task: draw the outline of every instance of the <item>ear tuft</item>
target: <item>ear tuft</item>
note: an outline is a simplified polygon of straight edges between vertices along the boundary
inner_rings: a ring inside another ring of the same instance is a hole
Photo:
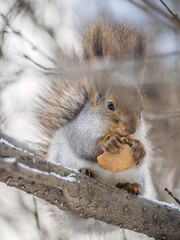
[[[106,83],[106,79],[103,78],[103,76],[99,76],[95,78],[93,82],[93,85],[91,89],[91,106],[93,107],[97,105],[98,105],[101,100],[104,100],[106,91],[107,89]]]
[[[91,94],[91,107],[95,107],[96,105],[96,91],[94,87],[92,87]]]

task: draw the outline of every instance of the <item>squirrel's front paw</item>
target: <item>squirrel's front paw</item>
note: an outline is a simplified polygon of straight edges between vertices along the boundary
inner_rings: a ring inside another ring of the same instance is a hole
[[[105,152],[118,153],[121,151],[119,150],[124,148],[123,147],[122,142],[119,136],[114,134],[109,134],[111,135],[107,135],[100,143],[100,146],[101,150]]]
[[[143,158],[145,157],[146,153],[145,149],[142,143],[138,140],[131,140],[133,141],[129,141],[129,143],[131,146],[133,153],[133,158],[135,163],[136,161],[136,165],[137,165],[142,162]]]
[[[78,170],[79,172],[91,178],[94,178],[94,175],[90,169],[86,168],[82,168]]]
[[[122,184],[119,183],[115,186],[118,188],[126,190],[127,192],[133,194],[133,195],[137,195],[140,194],[141,190],[140,185],[136,183],[132,184],[128,183]]]

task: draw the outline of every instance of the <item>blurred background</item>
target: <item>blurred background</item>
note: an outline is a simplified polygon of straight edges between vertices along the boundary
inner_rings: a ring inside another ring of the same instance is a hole
[[[148,121],[151,127],[149,135],[153,145],[152,174],[154,184],[157,191],[159,200],[171,203],[175,202],[164,189],[166,187],[180,200],[180,74],[180,22],[179,18],[180,12],[180,1],[176,0],[106,0],[42,0],[0,0],[0,129],[11,136],[23,141],[36,138],[30,129],[33,121],[34,100],[36,95],[41,91],[41,86],[50,80],[49,74],[55,69],[66,70],[66,65],[71,59],[73,50],[79,56],[82,50],[81,43],[81,34],[87,25],[100,18],[118,23],[127,22],[137,26],[144,32],[147,47],[146,60],[146,70],[142,85],[142,90],[144,101],[144,110]],[[32,204],[27,203],[26,196],[1,184],[0,213],[0,236],[1,240],[10,239],[43,239],[41,234],[33,229],[38,229],[36,224],[34,199],[27,198]],[[24,232],[18,218],[19,209],[21,209],[21,217],[27,220],[23,222]],[[19,195],[18,204],[9,204],[15,201],[15,194]],[[43,230],[47,239],[51,239],[47,232]]]

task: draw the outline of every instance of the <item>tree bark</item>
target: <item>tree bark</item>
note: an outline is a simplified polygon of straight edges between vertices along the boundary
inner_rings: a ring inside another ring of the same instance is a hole
[[[99,220],[127,229],[146,234],[148,236],[157,239],[171,239],[176,240],[180,239],[180,209],[172,207],[167,204],[156,201],[149,200],[142,197],[135,197],[121,190],[114,187],[102,184],[75,171],[65,168],[61,166],[44,160],[20,148],[17,143],[14,143],[12,139],[11,139],[4,136],[0,138],[0,181],[5,183],[9,186],[15,187],[44,200],[54,205],[63,210],[69,211],[74,214],[86,218],[92,218]]]

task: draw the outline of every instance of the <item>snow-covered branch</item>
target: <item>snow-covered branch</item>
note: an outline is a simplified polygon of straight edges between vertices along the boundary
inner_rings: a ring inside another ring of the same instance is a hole
[[[149,200],[142,197],[135,197],[126,193],[122,190],[117,189],[117,188],[99,183],[95,180],[87,177],[77,172],[49,162],[39,158],[32,153],[28,153],[12,140],[3,135],[0,139],[0,181],[5,183],[10,186],[15,187],[44,200],[54,205],[63,210],[69,211],[79,216],[86,218],[93,218],[99,220],[127,229],[143,233],[156,239],[179,239],[180,233],[180,209],[167,204],[156,201]]]

